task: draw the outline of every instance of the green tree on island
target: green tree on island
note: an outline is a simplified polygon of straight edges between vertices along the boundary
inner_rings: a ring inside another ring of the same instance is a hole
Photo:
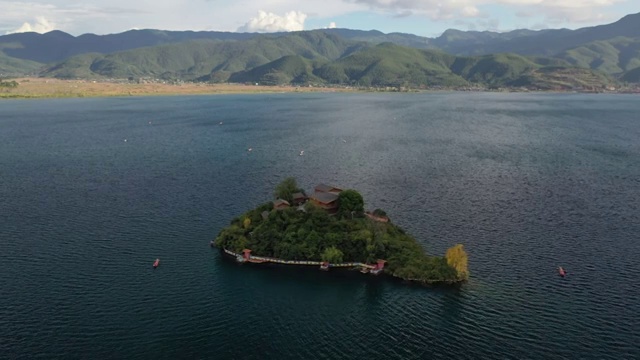
[[[378,208],[373,211],[373,215],[379,217],[387,217],[387,216],[386,212],[381,209]]]
[[[346,217],[361,216],[364,211],[364,201],[362,195],[356,191],[351,189],[340,192],[339,197],[339,211],[342,217]]]
[[[447,264],[456,270],[457,274],[460,279],[468,279],[468,257],[464,249],[462,244],[457,244],[447,250],[445,257],[447,261]]]
[[[303,192],[303,190],[298,187],[296,180],[292,177],[288,177],[279,184],[277,185],[275,193],[276,198],[284,199],[290,203],[293,201],[293,194],[299,192]]]
[[[321,259],[330,263],[339,263],[343,262],[343,256],[344,254],[340,250],[333,246],[332,246],[325,249],[321,256]]]

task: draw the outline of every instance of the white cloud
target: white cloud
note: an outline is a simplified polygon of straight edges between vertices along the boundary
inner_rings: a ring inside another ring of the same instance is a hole
[[[41,33],[45,33],[51,31],[55,29],[55,24],[51,22],[42,16],[35,17],[35,22],[31,23],[25,22],[18,28],[14,30],[5,32],[8,34],[15,33],[34,32]]]
[[[461,13],[464,17],[477,17],[480,13],[479,9],[477,7],[473,6],[466,6],[462,8]]]
[[[480,9],[485,6],[499,6],[508,11],[519,14],[531,12],[544,17],[550,21],[573,23],[580,23],[597,22],[609,19],[604,13],[614,4],[626,3],[631,0],[343,0],[346,2],[363,5],[374,11],[387,12],[391,14],[406,11],[429,17],[433,20],[448,20],[458,18],[470,18],[487,16]]]
[[[307,17],[305,13],[294,11],[287,12],[282,16],[272,13],[260,10],[257,17],[252,18],[244,25],[238,28],[237,32],[269,32],[292,31],[299,31],[304,30],[304,23]]]
[[[34,21],[34,15],[42,16],[57,29],[77,35],[88,32],[99,34],[122,32],[133,27],[168,30],[274,31],[302,30],[307,26],[322,27],[337,19],[342,27],[381,28],[386,31],[393,31],[392,26],[401,26],[397,18],[407,18],[416,24],[419,18],[428,19],[420,29],[432,31],[447,24],[454,24],[457,19],[469,22],[490,18],[500,18],[505,25],[520,21],[523,27],[534,23],[543,23],[553,27],[576,27],[614,21],[626,13],[638,12],[637,0],[304,0],[185,0],[181,1],[155,0],[84,0],[80,2],[69,0],[0,0],[0,34],[9,31],[46,29],[46,23]],[[390,22],[365,23],[369,18],[377,22],[381,15],[388,17]],[[518,15],[520,20],[511,20]],[[481,29],[481,24],[475,24]]]
[[[326,27],[329,29],[335,29],[337,27],[336,22],[330,22],[330,24]]]

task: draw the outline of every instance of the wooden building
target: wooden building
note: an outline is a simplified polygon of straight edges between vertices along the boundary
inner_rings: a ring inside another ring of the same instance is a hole
[[[273,202],[274,209],[278,210],[282,210],[290,207],[290,203],[287,201],[283,199],[278,199],[274,201]]]
[[[339,194],[343,190],[334,186],[323,184],[319,184],[314,188],[314,192],[319,193],[317,192]]]
[[[292,194],[293,205],[298,206],[303,204],[306,202],[307,198],[303,193],[299,192]]]
[[[308,199],[321,208],[322,208],[330,213],[336,213],[338,209],[339,205],[339,195],[342,189],[332,186],[324,184],[318,184],[314,189],[314,193]]]

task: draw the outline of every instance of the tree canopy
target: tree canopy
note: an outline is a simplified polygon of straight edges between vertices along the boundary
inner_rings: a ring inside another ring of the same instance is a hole
[[[339,211],[341,215],[347,217],[347,216],[351,217],[355,214],[362,214],[364,210],[364,202],[363,198],[360,193],[351,189],[340,192],[339,197]]]
[[[468,279],[468,258],[466,253],[463,248],[463,244],[457,244],[447,250],[445,257],[448,265],[455,269],[457,273],[457,276],[461,279]]]
[[[281,183],[277,185],[275,192],[275,197],[286,200],[290,203],[293,201],[293,194],[299,192],[303,192],[303,190],[299,188],[295,179],[291,177],[287,177],[289,178],[284,179]]]
[[[343,262],[343,255],[342,251],[341,251],[334,246],[330,246],[325,249],[321,255],[322,260],[331,263],[339,263]]]
[[[446,257],[429,256],[415,239],[394,224],[375,221],[366,217],[336,216],[329,215],[326,211],[309,202],[304,207],[304,212],[294,207],[276,211],[270,201],[232,220],[229,226],[221,230],[214,242],[216,246],[238,252],[245,248],[253,249],[251,254],[288,260],[305,260],[337,262],[355,262],[372,263],[379,259],[387,260],[386,270],[397,277],[426,283],[441,282],[456,282],[466,279],[468,275],[466,255],[460,245],[449,250]],[[362,212],[363,202],[362,196],[354,190],[342,191],[340,200],[347,199],[346,210]],[[298,186],[289,178],[275,191],[279,195],[286,195],[278,190],[290,190]],[[266,219],[261,216],[264,211],[268,212]]]

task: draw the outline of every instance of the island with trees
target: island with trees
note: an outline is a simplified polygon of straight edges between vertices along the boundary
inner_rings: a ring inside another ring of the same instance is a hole
[[[240,262],[248,261],[261,263],[268,262],[287,264],[310,265],[320,264],[322,269],[334,267],[349,267],[376,274],[383,272],[401,279],[423,284],[458,283],[468,279],[467,255],[462,245],[458,244],[448,249],[445,256],[430,256],[414,238],[392,222],[383,210],[377,209],[372,212],[365,211],[363,197],[355,190],[346,190],[322,184],[315,187],[313,193],[308,195],[298,186],[294,178],[287,178],[275,189],[275,200],[261,205],[233,219],[228,227],[222,229],[212,244],[228,254],[236,256]]]

